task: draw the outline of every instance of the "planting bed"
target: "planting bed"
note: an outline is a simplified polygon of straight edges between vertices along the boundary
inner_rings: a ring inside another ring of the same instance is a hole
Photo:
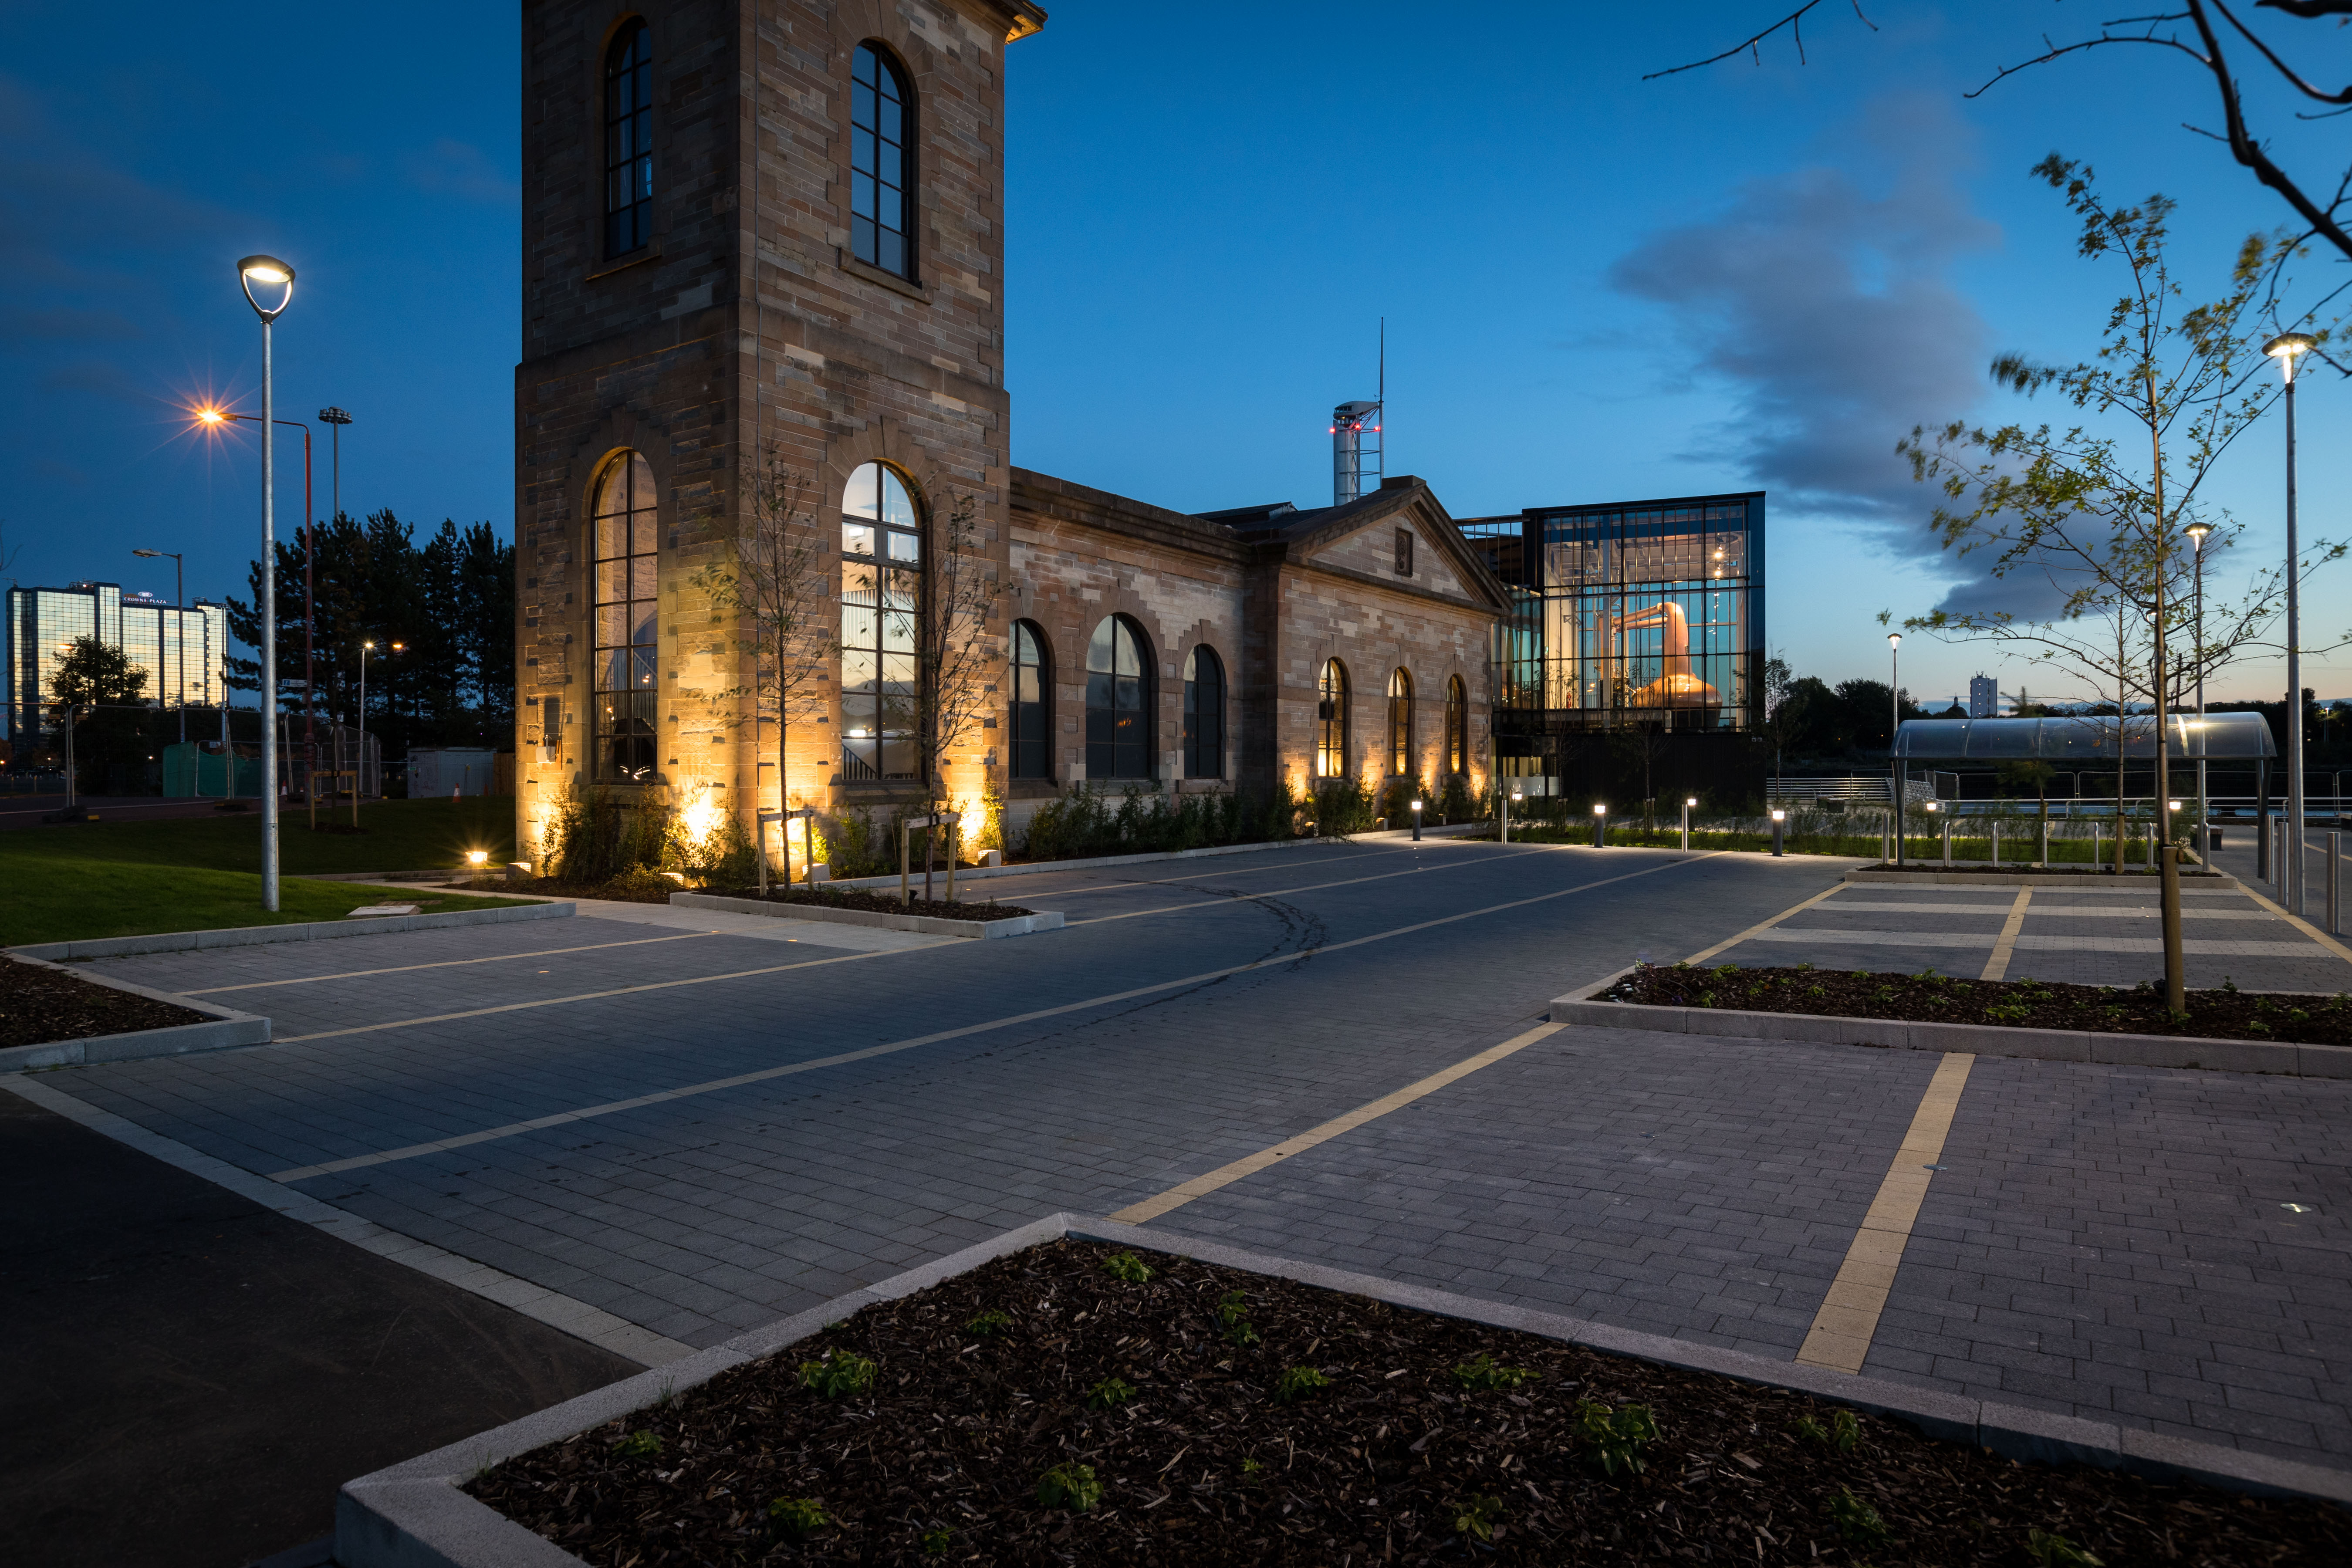
[[[0,1048],[68,1041],[136,1031],[211,1022],[210,1016],[88,981],[79,976],[0,955]]]
[[[951,902],[940,899],[926,899],[917,892],[907,901],[900,900],[894,890],[880,889],[835,888],[820,884],[814,898],[807,884],[795,884],[788,899],[779,888],[772,887],[763,901],[780,904],[816,904],[830,908],[982,921],[1018,918],[1034,913],[1027,908],[985,900]],[[732,898],[760,900],[761,896],[756,887],[732,889],[697,889]],[[944,888],[944,874],[936,874],[933,885]],[[919,879],[912,886],[919,888]]]
[[[1591,1000],[1671,1006],[1952,1024],[2352,1046],[2352,996],[2242,992],[2231,986],[2186,992],[2187,1014],[2170,1015],[2160,982],[2149,981],[2129,990],[2021,979],[1991,982],[1938,975],[1932,969],[1916,975],[1797,967],[1641,965]]]
[[[2024,1466],[1796,1394],[1637,1362],[1181,1258],[1065,1240],[1020,1252],[853,1318],[656,1406],[485,1470],[466,1490],[598,1568],[759,1563],[1109,1563],[1136,1564],[1707,1562],[1774,1564],[2337,1564],[2352,1560],[2352,1516],[2315,1501],[2256,1499],[2095,1470]]]

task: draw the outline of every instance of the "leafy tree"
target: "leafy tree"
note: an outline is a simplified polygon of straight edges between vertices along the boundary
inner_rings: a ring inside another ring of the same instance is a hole
[[[136,665],[125,650],[89,635],[75,638],[58,666],[52,687],[51,711],[57,721],[70,728],[78,787],[86,793],[102,793],[110,764],[128,761],[140,752],[147,672]]]
[[[991,630],[991,620],[1001,589],[995,569],[982,550],[977,498],[969,491],[945,488],[947,504],[935,514],[929,541],[930,573],[919,626],[915,726],[929,815],[935,816],[943,809],[944,773],[952,751],[978,731],[982,717],[996,711],[995,675],[1003,657],[1005,637]],[[931,857],[928,846],[925,859],[926,897],[929,895]],[[940,841],[935,832],[927,837],[927,845]]]

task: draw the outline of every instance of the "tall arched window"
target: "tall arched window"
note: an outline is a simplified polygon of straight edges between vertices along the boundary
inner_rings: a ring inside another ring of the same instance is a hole
[[[851,249],[856,258],[911,280],[916,273],[911,217],[915,209],[911,150],[912,95],[897,64],[873,44],[861,44],[855,52],[852,94]]]
[[[1025,619],[1013,624],[1011,720],[1011,777],[1024,779],[1045,779],[1052,777],[1051,706],[1052,675],[1047,642],[1041,627]]]
[[[1469,770],[1468,721],[1466,689],[1461,676],[1449,677],[1446,690],[1445,727],[1446,771],[1449,774],[1465,774]]]
[[[866,463],[853,472],[843,500],[842,670],[843,775],[852,781],[918,777],[920,769],[916,740],[918,688],[917,647],[922,571],[921,531],[917,506],[901,475],[883,464]]]
[[[1220,658],[1208,645],[1199,645],[1188,655],[1183,670],[1184,764],[1186,777],[1216,779],[1224,776],[1224,678]]]
[[[642,20],[626,26],[614,41],[607,57],[605,79],[606,181],[605,254],[610,258],[624,255],[647,246],[651,237],[650,58],[649,29]]]
[[[1127,616],[1113,616],[1102,621],[1092,635],[1087,650],[1087,770],[1088,778],[1139,779],[1150,777],[1150,654],[1139,627]]]
[[[1327,660],[1319,676],[1316,772],[1318,778],[1340,778],[1348,775],[1349,726],[1349,679],[1344,666],[1335,658]]]
[[[632,451],[614,456],[600,476],[593,494],[593,648],[595,697],[594,776],[599,782],[644,783],[657,779],[657,514],[656,487],[645,457]]]
[[[1388,773],[1393,776],[1412,774],[1412,683],[1408,671],[1400,666],[1391,674],[1388,690]]]

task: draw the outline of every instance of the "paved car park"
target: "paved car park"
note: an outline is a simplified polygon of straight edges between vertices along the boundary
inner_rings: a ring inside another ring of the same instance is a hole
[[[106,972],[271,1015],[271,1047],[36,1075],[41,1096],[117,1117],[267,1184],[480,1266],[482,1285],[627,1324],[641,1360],[683,1353],[1055,1210],[1110,1215],[1391,1096],[1392,1108],[1165,1211],[1153,1225],[1783,1358],[1798,1354],[1939,1070],[1933,1055],[1536,1025],[1550,999],[1641,958],[1982,971],[2012,924],[2010,973],[2129,984],[2159,972],[2141,893],[1974,889],[1841,883],[1844,861],[1390,838],[1012,878],[979,885],[1007,901],[1065,911],[1067,930],[1006,941],[879,940],[856,929],[644,906],[596,906],[576,920],[103,962]],[[1863,1367],[1866,1373],[2340,1466],[2352,1465],[2348,1355],[2352,1083],[1983,1058],[1969,1073]],[[2191,898],[2191,979],[2332,992],[2352,985],[2352,963],[2238,892]],[[1398,1091],[1501,1044],[1492,1062],[1427,1091]]]

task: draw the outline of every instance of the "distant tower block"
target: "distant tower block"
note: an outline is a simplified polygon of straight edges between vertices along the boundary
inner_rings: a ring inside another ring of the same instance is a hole
[[[1970,679],[1968,710],[1969,718],[1997,718],[1999,711],[1999,696],[1996,679],[1979,675]]]
[[[1382,474],[1381,426],[1383,405],[1377,401],[1358,400],[1339,404],[1333,412],[1334,465],[1334,505],[1343,506],[1379,488]]]

